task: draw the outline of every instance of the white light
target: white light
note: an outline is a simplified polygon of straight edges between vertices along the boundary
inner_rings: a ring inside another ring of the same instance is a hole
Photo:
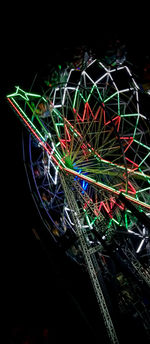
[[[52,143],[52,147],[53,147],[50,156],[48,153],[47,157],[48,155],[48,164],[46,167],[44,164],[44,167],[47,174],[48,172],[48,174],[50,178],[56,186],[57,182],[58,170],[58,166],[57,168],[53,162],[52,162],[51,158],[54,152],[55,148],[53,141]],[[50,171],[51,165],[52,167],[55,171],[55,173],[54,177],[52,176]]]
[[[99,63],[101,66],[102,67],[108,72],[108,70],[100,61]]]
[[[131,89],[127,88],[125,89],[120,90],[117,92],[121,93],[128,92],[128,91],[133,90],[133,88],[129,88]]]
[[[72,226],[73,225],[75,224],[72,222],[68,212],[73,212],[73,210],[71,210],[67,207],[65,207],[64,210],[68,219],[68,220]]]
[[[99,78],[99,79],[95,81],[96,84],[100,82],[100,81],[106,76],[110,74],[106,73],[104,75]]]
[[[119,92],[118,88],[115,82],[114,81],[112,75],[111,77],[111,73],[109,73],[109,75],[115,88],[116,88],[117,92]]]
[[[90,62],[87,68],[93,64],[96,60],[97,59],[93,60],[92,59],[91,64]]]
[[[144,225],[143,227],[143,235],[147,234],[146,233],[146,230]]]
[[[85,74],[87,78],[94,84],[95,84],[95,83],[91,77],[85,72],[84,71],[84,76]]]
[[[144,237],[138,233],[135,232],[131,230],[128,230],[128,232],[132,234],[141,238]]]
[[[75,69],[71,69],[68,75],[68,78],[66,84],[67,85],[69,81],[71,73],[74,71],[75,71]]]
[[[140,244],[136,252],[137,253],[139,253],[144,243],[145,239],[143,239]]]

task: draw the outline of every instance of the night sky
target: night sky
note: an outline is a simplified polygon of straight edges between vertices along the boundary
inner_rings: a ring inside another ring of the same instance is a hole
[[[61,15],[61,9],[58,17],[56,11],[47,13],[39,13],[32,17],[26,9],[23,22],[21,16],[16,15],[7,17],[10,31],[8,37],[5,33],[3,38],[6,45],[3,49],[2,66],[2,120],[4,120],[2,132],[3,140],[1,166],[3,176],[1,180],[3,206],[1,228],[3,239],[1,243],[2,249],[3,291],[1,296],[4,303],[3,311],[3,318],[7,328],[24,324],[32,327],[47,326],[51,333],[52,343],[56,343],[61,339],[66,339],[67,343],[79,339],[84,341],[90,339],[97,344],[99,335],[103,338],[103,331],[98,318],[97,306],[87,274],[79,267],[65,257],[64,252],[59,250],[48,237],[44,230],[41,241],[35,239],[32,228],[38,228],[42,233],[42,225],[36,211],[28,186],[23,163],[21,142],[22,138],[22,125],[5,100],[5,95],[12,92],[16,85],[29,90],[35,75],[44,65],[64,61],[68,53],[72,52],[75,46],[83,44],[90,46],[100,53],[104,50],[110,40],[120,39],[127,44],[128,57],[134,64],[134,68],[142,74],[145,57],[148,53],[147,36],[147,26],[141,27],[140,18],[138,25],[133,24],[132,18],[127,22],[127,15],[123,19],[125,24],[123,30],[121,24],[121,18],[118,22],[110,16],[102,20],[102,14],[94,21],[94,9],[90,18],[89,13],[83,16],[79,8],[75,8],[75,16]],[[128,25],[128,30],[125,29]]]

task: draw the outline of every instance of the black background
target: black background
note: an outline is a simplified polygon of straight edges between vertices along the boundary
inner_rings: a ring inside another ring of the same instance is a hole
[[[37,327],[48,326],[52,344],[64,338],[66,342],[91,339],[98,342],[100,338],[104,342],[102,326],[98,314],[97,306],[90,282],[85,272],[74,264],[48,240],[47,235],[42,236],[43,242],[37,241],[33,235],[32,228],[42,229],[42,224],[38,216],[30,194],[23,164],[21,143],[22,135],[22,125],[7,103],[5,97],[14,90],[14,86],[18,85],[27,90],[29,90],[35,75],[44,65],[64,61],[69,51],[73,51],[74,47],[83,44],[91,46],[99,53],[103,52],[110,40],[119,39],[126,43],[128,54],[127,58],[132,61],[133,67],[142,76],[145,56],[149,54],[148,23],[146,16],[146,9],[137,14],[136,9],[132,14],[129,8],[119,10],[116,3],[115,7],[109,5],[104,8],[95,4],[90,4],[87,11],[87,3],[81,10],[81,5],[77,3],[71,3],[71,8],[60,6],[52,7],[42,3],[31,8],[31,4],[20,4],[17,8],[6,8],[2,27],[1,56],[1,115],[2,119],[1,126],[1,169],[2,173],[1,182],[1,228],[2,276],[1,280],[2,286],[1,296],[2,300],[2,316],[8,333],[15,326]]]

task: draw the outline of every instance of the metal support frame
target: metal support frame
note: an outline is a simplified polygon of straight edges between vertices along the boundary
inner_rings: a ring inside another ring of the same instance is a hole
[[[101,287],[97,275],[93,262],[92,257],[93,254],[91,254],[89,249],[88,248],[86,240],[82,226],[80,220],[82,215],[80,212],[73,192],[67,183],[66,179],[63,173],[60,173],[60,177],[63,189],[70,209],[74,209],[74,212],[72,212],[73,219],[76,230],[76,231],[80,244],[83,255],[88,271],[95,293],[98,303],[98,304],[104,323],[110,342],[111,343],[115,344],[119,344],[118,338],[111,318]]]
[[[133,274],[137,275],[138,279],[144,281],[150,288],[150,275],[147,269],[144,269],[143,267],[129,248],[123,249],[122,247],[122,250],[127,260],[128,261],[130,262],[130,266],[133,273]]]

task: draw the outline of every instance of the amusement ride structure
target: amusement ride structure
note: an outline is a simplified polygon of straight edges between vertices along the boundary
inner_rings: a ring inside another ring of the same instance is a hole
[[[8,101],[11,106],[29,132],[28,136],[24,145],[24,158],[27,162],[26,169],[33,197],[44,225],[56,243],[65,247],[66,252],[78,265],[83,262],[89,274],[94,290],[109,343],[120,343],[118,330],[113,319],[119,318],[120,314],[130,314],[131,318],[137,318],[141,324],[147,338],[150,338],[150,303],[149,299],[150,287],[150,164],[150,124],[147,110],[148,106],[144,104],[145,95],[149,100],[149,96],[143,92],[123,59],[109,65],[104,61],[94,58],[86,52],[82,60],[63,69],[59,66],[54,78],[50,74],[45,83],[45,91],[41,92],[25,91],[17,86],[15,91],[7,96]],[[110,285],[112,289],[113,299],[109,294]],[[141,289],[145,292],[139,293]]]

